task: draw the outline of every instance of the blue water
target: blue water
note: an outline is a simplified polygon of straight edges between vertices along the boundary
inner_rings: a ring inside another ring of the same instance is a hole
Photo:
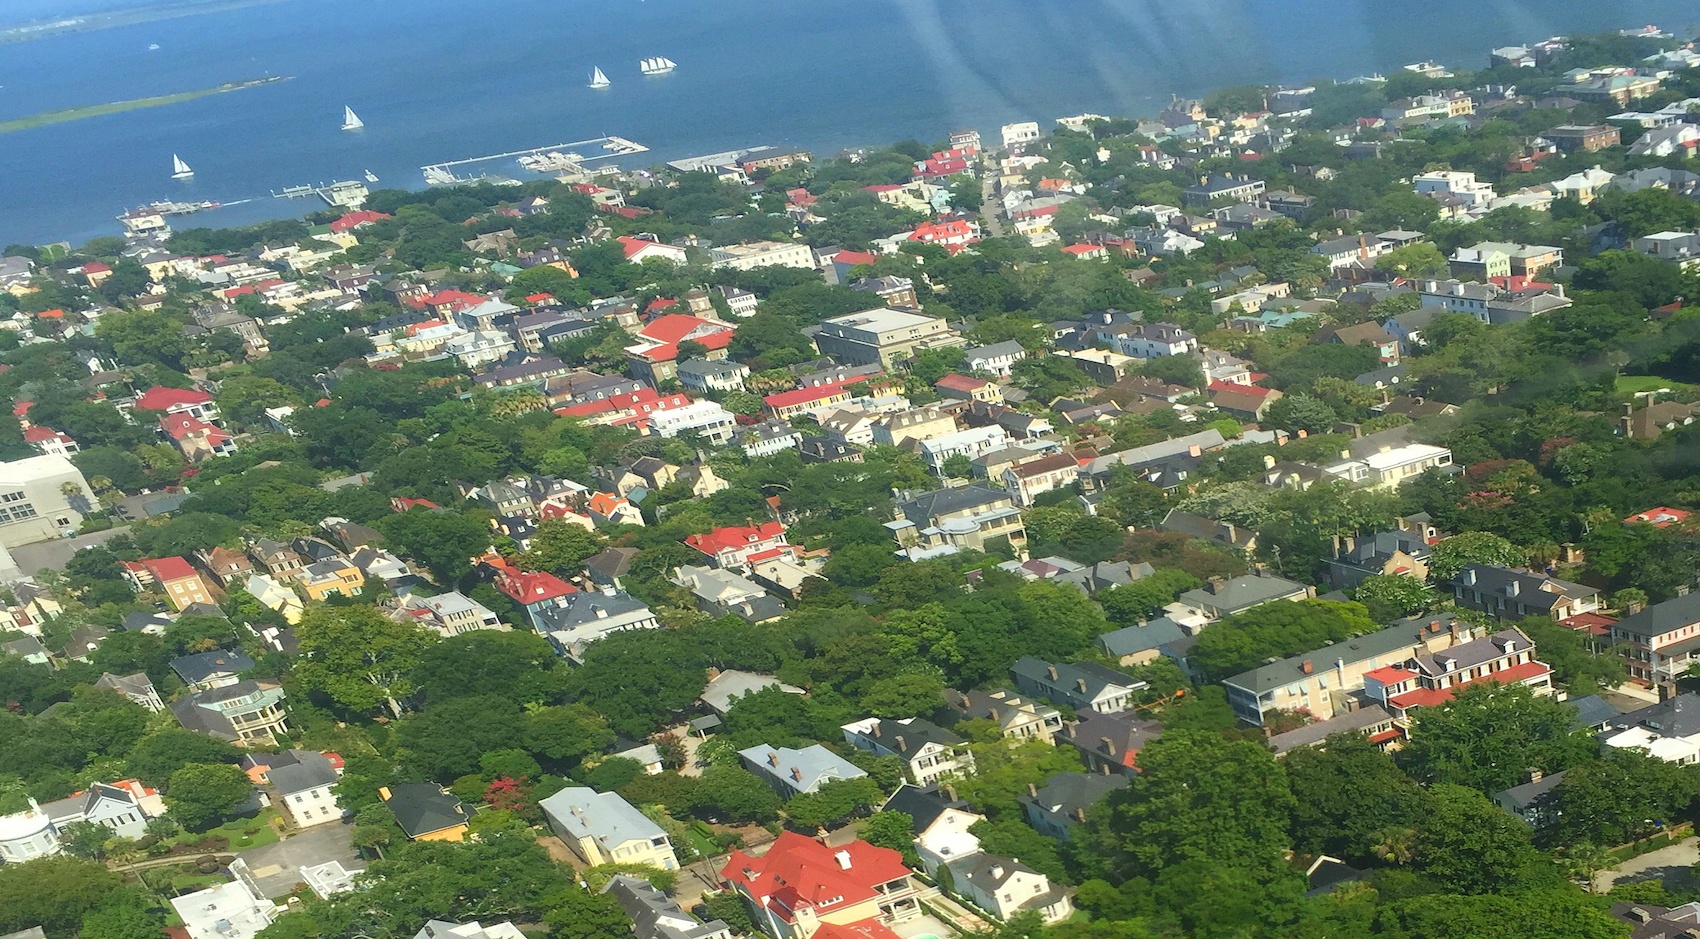
[[[613,134],[654,148],[628,166],[757,144],[805,146],[825,153],[909,137],[936,141],[947,131],[1080,113],[1149,114],[1169,93],[1196,94],[1223,85],[1357,75],[1424,58],[1477,66],[1494,45],[1654,22],[1674,29],[1700,19],[1692,0],[1640,0],[1633,7],[1587,0],[1073,0],[291,0],[280,4],[0,46],[0,117],[196,89],[271,73],[293,76],[289,82],[178,104],[0,135],[0,243],[85,239],[118,231],[113,216],[125,207],[161,199],[256,200],[183,220],[179,224],[231,225],[304,212],[315,205],[268,198],[268,190],[377,173],[386,185],[421,186],[420,165]],[[64,13],[146,6],[149,0],[4,0],[0,25]],[[681,64],[671,76],[643,78],[635,64],[646,55],[667,55]],[[198,171],[186,184],[168,179],[174,151]],[[367,122],[361,133],[338,130],[345,103]],[[615,84],[598,92],[584,87],[591,67],[601,66]]]

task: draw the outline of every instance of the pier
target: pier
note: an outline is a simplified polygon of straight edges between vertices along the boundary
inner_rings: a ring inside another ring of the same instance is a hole
[[[585,164],[649,151],[648,147],[617,135],[596,138],[433,164],[421,167],[426,184],[432,186],[460,185],[486,181],[511,184],[515,181],[486,170],[467,173],[468,168],[501,161],[514,161],[520,169],[540,174],[581,173]]]
[[[323,199],[328,205],[354,208],[363,203],[369,192],[365,185],[357,181],[339,181],[327,184],[291,186],[279,191],[274,190],[270,194],[275,198],[298,198],[317,197]]]

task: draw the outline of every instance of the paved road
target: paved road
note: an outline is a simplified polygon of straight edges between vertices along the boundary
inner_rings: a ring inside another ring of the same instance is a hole
[[[273,899],[287,894],[302,882],[300,868],[338,860],[349,870],[366,867],[351,843],[351,828],[350,824],[334,822],[311,827],[276,843],[240,852],[239,856],[250,868],[262,893]]]
[[[1607,891],[1615,882],[1660,879],[1667,887],[1692,886],[1694,881],[1692,869],[1700,860],[1700,838],[1691,837],[1677,843],[1628,860],[1617,869],[1598,873],[1595,879],[1595,892]]]
[[[995,169],[991,169],[982,184],[982,195],[983,199],[982,214],[983,225],[986,232],[990,237],[1000,237],[1004,234],[1002,224],[997,215],[997,209],[1000,204],[994,199],[994,179]]]

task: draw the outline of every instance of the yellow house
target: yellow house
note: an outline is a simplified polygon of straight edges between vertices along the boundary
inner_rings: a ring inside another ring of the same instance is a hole
[[[458,799],[439,786],[428,783],[405,783],[379,789],[380,798],[392,810],[399,826],[410,840],[422,841],[461,842],[467,837],[470,815]]]
[[[309,564],[297,572],[298,581],[310,601],[323,601],[334,593],[353,598],[364,587],[365,579],[361,571],[345,558],[334,556]]]

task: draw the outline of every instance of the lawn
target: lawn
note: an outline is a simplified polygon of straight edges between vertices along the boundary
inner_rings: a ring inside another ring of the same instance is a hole
[[[278,842],[279,837],[273,823],[279,816],[276,808],[267,808],[254,817],[240,818],[200,833],[182,832],[170,840],[170,844],[194,844],[210,837],[224,837],[229,843],[228,850],[233,853]]]
[[[1655,391],[1666,389],[1674,391],[1689,389],[1691,385],[1656,376],[1626,376],[1616,378],[1616,392],[1627,394]]]
[[[691,848],[696,851],[701,858],[705,859],[714,857],[722,853],[722,849],[717,846],[714,841],[687,825],[685,833],[686,840]]]

